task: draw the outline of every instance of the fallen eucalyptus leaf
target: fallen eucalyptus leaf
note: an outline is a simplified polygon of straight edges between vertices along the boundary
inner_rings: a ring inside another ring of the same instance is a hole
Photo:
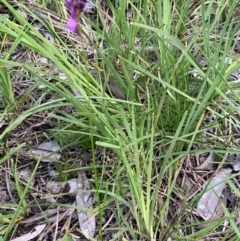
[[[69,186],[69,194],[76,194],[76,205],[82,208],[84,210],[76,210],[79,222],[80,229],[81,229],[83,234],[87,237],[93,237],[95,232],[96,224],[95,218],[94,216],[88,217],[88,211],[85,210],[93,209],[92,199],[91,194],[89,191],[90,187],[89,181],[84,173],[80,172],[77,179],[72,179],[66,182],[48,182],[47,187],[48,191],[51,193],[58,193],[62,188],[66,188],[66,184],[70,185]]]
[[[111,80],[108,84],[108,87],[107,92],[108,92],[114,96],[115,97],[122,100],[125,100],[126,98],[122,90],[118,87],[116,83],[112,81]]]
[[[54,162],[60,159],[61,155],[62,154],[56,153],[61,149],[58,143],[54,142],[46,142],[41,144],[35,148],[32,148],[31,152],[30,150],[30,154],[33,154],[36,159],[41,158],[43,162]]]
[[[226,181],[220,182],[224,179],[230,176],[232,171],[232,169],[231,168],[227,168],[219,171],[216,175],[210,182],[208,186],[209,187],[213,187],[212,189],[204,193],[199,201],[196,209],[197,213],[200,216],[206,220],[208,220],[213,217],[216,216],[216,209],[218,204],[224,188],[226,184]],[[219,183],[217,186],[215,184]]]
[[[228,155],[228,158],[227,158],[230,163],[229,164],[233,167],[234,171],[240,171],[240,156],[237,154],[232,154]]]
[[[76,198],[76,202],[77,206],[86,208],[87,209],[92,209],[93,207],[91,194],[88,190],[90,189],[90,185],[88,180],[86,176],[82,171],[78,175],[78,179],[69,180],[68,182],[70,186],[70,194],[71,192],[75,192],[77,193]],[[77,210],[79,225],[82,232],[86,237],[86,238],[95,236],[94,235],[96,226],[96,221],[94,216],[92,216],[88,217],[88,211]]]
[[[208,156],[202,164],[195,169],[200,170],[211,170],[213,169],[213,165],[215,158],[215,153],[211,152],[210,152]]]
[[[26,20],[28,20],[28,15],[25,11],[18,9],[17,12]]]
[[[17,238],[10,240],[13,241],[28,241],[33,239],[38,236],[38,235],[42,233],[42,232],[46,226],[46,224],[40,224],[42,225],[38,225],[33,229],[35,230],[33,230],[28,233]]]

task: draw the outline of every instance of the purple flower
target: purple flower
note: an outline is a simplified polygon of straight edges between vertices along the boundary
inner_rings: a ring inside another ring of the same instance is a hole
[[[72,31],[78,33],[78,19],[80,14],[83,10],[85,6],[86,2],[86,0],[66,0],[66,4],[70,9],[70,19],[68,21],[66,26],[69,31]]]
[[[72,7],[70,6],[74,3],[73,2],[72,0],[66,0],[66,4],[68,7]]]
[[[66,26],[69,31],[77,32],[78,27],[78,23],[76,18],[76,14],[75,10],[73,6],[71,6],[70,9],[70,19],[68,21]]]
[[[80,11],[84,11],[83,10],[85,6],[86,2],[85,0],[78,0],[80,1],[75,1],[73,5],[74,5],[74,7]]]
[[[66,26],[68,30],[73,32],[77,32],[78,28],[78,24],[76,20],[77,19],[72,18],[71,17],[68,21]]]

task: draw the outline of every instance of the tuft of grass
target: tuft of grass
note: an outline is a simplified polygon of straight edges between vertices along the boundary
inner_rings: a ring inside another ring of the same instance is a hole
[[[197,164],[194,155],[205,152],[215,152],[221,156],[236,151],[235,138],[231,139],[231,133],[225,131],[225,125],[239,127],[239,83],[228,80],[240,67],[238,54],[236,50],[240,24],[233,17],[239,1],[233,0],[231,4],[212,1],[142,1],[127,0],[117,1],[96,1],[95,18],[89,15],[83,16],[81,37],[66,32],[64,28],[67,12],[62,1],[51,1],[51,11],[55,11],[59,21],[56,21],[48,10],[49,4],[45,1],[38,1],[42,11],[24,6],[24,1],[17,3],[17,7],[32,16],[27,21],[7,0],[2,0],[3,5],[12,14],[12,19],[0,15],[0,35],[4,40],[1,47],[5,50],[0,59],[0,100],[2,112],[1,121],[5,121],[4,129],[0,133],[2,153],[0,163],[4,164],[26,146],[28,140],[12,147],[9,142],[13,139],[14,131],[27,120],[40,113],[53,122],[54,128],[46,136],[59,142],[67,156],[71,158],[70,149],[83,150],[91,154],[91,164],[79,168],[77,159],[70,160],[66,165],[55,166],[62,180],[66,180],[75,175],[77,170],[90,169],[95,208],[88,213],[99,214],[98,231],[92,240],[104,240],[109,232],[113,240],[180,240],[195,240],[220,231],[223,221],[230,220],[229,231],[224,234],[225,239],[232,229],[236,232],[234,237],[238,237],[236,219],[237,211],[231,212],[224,206],[225,216],[204,222],[195,216],[194,209],[205,188],[194,198],[189,198],[189,194],[180,182],[180,177],[186,173],[201,177],[193,171]],[[27,213],[27,196],[30,191],[29,184],[24,189],[18,182],[13,162],[10,163],[20,202],[11,216],[3,215],[4,229],[0,231],[4,236],[3,240],[7,240],[20,215],[20,211]],[[23,94],[18,94],[16,86],[21,86],[20,82],[15,81],[15,75],[31,81]],[[15,60],[14,55],[17,50],[24,48],[25,52],[34,53],[34,58]],[[53,42],[46,38],[42,31],[34,27],[34,22],[39,22],[55,41]],[[109,93],[110,85],[119,90],[125,98],[118,99]],[[111,217],[114,223],[107,225],[103,221],[107,216],[107,209],[111,209]],[[219,131],[213,138],[203,136],[212,131],[215,126]],[[100,160],[97,154],[97,148],[107,154]],[[71,240],[69,229],[63,237]],[[219,136],[229,140],[226,145],[220,140]],[[7,41],[11,41],[11,47],[5,48]],[[214,121],[208,121],[208,116],[215,117]],[[36,175],[37,165],[33,171],[32,178]],[[229,181],[232,190],[235,184]],[[192,148],[198,144],[200,148]],[[47,62],[40,61],[44,58]]]

